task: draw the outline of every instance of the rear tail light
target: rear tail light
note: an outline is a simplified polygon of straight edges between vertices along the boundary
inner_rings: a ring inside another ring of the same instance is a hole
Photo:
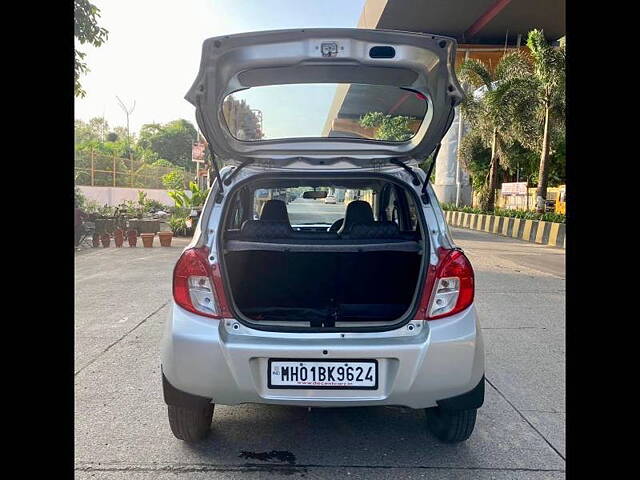
[[[455,314],[469,307],[473,301],[474,295],[474,274],[472,266],[462,251],[454,249],[455,250],[439,249],[439,255],[440,261],[436,267],[431,267],[426,281],[418,314],[422,319],[434,320]]]
[[[222,286],[222,282],[218,265],[208,263],[209,252],[207,247],[186,249],[183,253],[174,267],[173,282],[173,296],[176,303],[181,307],[193,313],[215,318],[222,318],[228,315],[227,303]]]

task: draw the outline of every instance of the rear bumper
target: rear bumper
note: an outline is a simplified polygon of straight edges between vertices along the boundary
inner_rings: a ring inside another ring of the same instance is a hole
[[[260,331],[248,328],[231,319],[215,320],[191,314],[172,303],[162,342],[161,356],[163,375],[173,390],[221,404],[260,403],[324,407],[383,405],[396,405],[414,408],[425,408],[439,405],[444,408],[459,409],[467,405],[481,404],[484,396],[484,348],[475,306],[448,318],[429,322],[413,321],[414,329],[410,332],[407,325],[393,331],[370,333],[282,333]],[[379,366],[379,384],[377,390],[272,390],[267,387],[267,359],[276,357],[331,360],[332,358],[377,359]],[[170,404],[176,396],[165,396],[165,400]]]

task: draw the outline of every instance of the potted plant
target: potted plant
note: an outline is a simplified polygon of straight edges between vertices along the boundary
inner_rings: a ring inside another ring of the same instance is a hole
[[[180,215],[173,215],[168,219],[168,223],[171,230],[174,236],[178,237],[179,236],[185,236],[187,233],[186,218]]]
[[[172,231],[159,231],[158,234],[160,241],[161,246],[164,247],[170,247],[173,235]]]
[[[106,248],[110,246],[110,237],[109,233],[105,232],[100,236],[100,238],[103,248]]]
[[[137,241],[137,230],[133,229],[129,229],[127,232],[127,240],[129,244],[130,247],[136,247]]]
[[[113,233],[115,245],[115,247],[120,248],[122,247],[124,240],[124,231],[120,228],[116,228]]]
[[[153,246],[153,242],[155,235],[155,233],[141,233],[140,237],[141,236],[144,248],[152,248]]]

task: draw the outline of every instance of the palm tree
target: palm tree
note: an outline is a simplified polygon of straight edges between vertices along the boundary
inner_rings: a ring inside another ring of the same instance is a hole
[[[494,96],[494,101],[502,106],[501,113],[504,121],[510,119],[508,135],[517,140],[526,147],[540,154],[536,207],[538,212],[544,213],[549,173],[549,157],[552,147],[561,143],[564,137],[565,91],[565,47],[554,48],[546,40],[541,29],[529,32],[527,43],[532,61],[527,74],[502,83],[497,87]]]
[[[526,60],[520,52],[516,51],[503,56],[493,71],[480,60],[472,59],[464,61],[460,67],[458,76],[465,86],[467,93],[461,106],[464,117],[471,127],[471,133],[465,137],[461,146],[461,160],[468,164],[475,160],[468,158],[469,152],[478,152],[480,147],[490,148],[491,152],[487,177],[484,182],[484,187],[481,191],[481,209],[489,211],[495,210],[495,194],[498,178],[498,165],[507,166],[510,160],[510,152],[515,140],[510,129],[510,119],[506,118],[503,112],[504,107],[501,103],[501,98],[496,97],[495,90],[501,84],[522,78],[529,70]],[[485,91],[480,95],[474,94],[481,86]]]

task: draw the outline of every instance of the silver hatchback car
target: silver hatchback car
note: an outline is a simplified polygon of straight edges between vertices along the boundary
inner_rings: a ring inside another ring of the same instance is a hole
[[[178,260],[173,273],[173,299],[162,342],[161,356],[163,389],[171,428],[176,438],[196,442],[208,433],[215,404],[263,403],[312,407],[344,407],[388,405],[425,409],[427,427],[441,442],[464,442],[473,432],[477,410],[484,401],[484,347],[474,300],[474,272],[464,253],[455,246],[428,178],[442,140],[464,95],[454,74],[455,40],[434,35],[378,30],[346,29],[306,29],[263,32],[211,38],[204,42],[200,71],[186,98],[195,105],[198,124],[215,156],[224,162],[208,196],[192,241]],[[432,160],[427,174],[417,164],[431,155]],[[328,195],[336,197],[336,204],[323,202]]]

